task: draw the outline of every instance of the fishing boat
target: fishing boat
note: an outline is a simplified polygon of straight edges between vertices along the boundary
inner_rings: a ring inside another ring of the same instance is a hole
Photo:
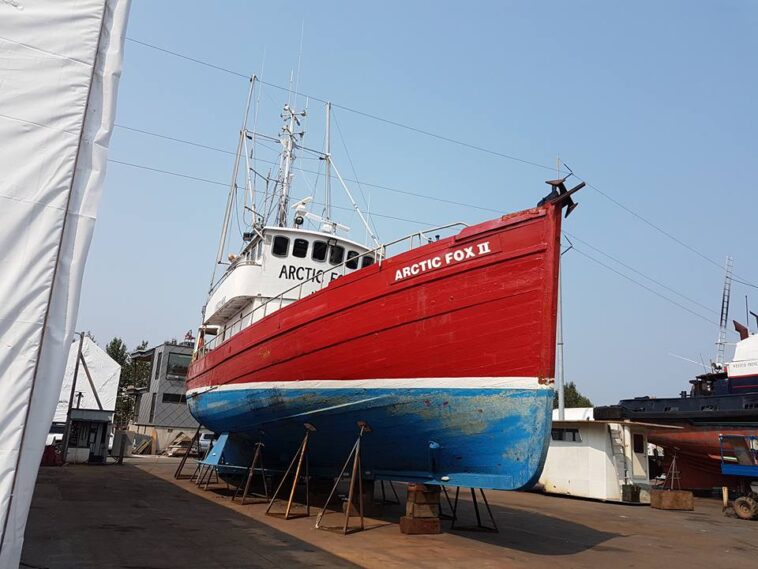
[[[664,450],[663,471],[668,469],[675,455],[677,459],[681,488],[696,490],[708,490],[715,487],[737,487],[740,481],[723,473],[721,467],[723,456],[721,436],[755,436],[758,432],[758,334],[751,334],[746,325],[733,321],[734,327],[740,338],[736,344],[732,361],[724,362],[731,281],[731,265],[728,259],[722,302],[721,322],[716,359],[700,374],[690,381],[690,390],[680,392],[678,397],[657,398],[645,396],[622,400],[616,405],[594,408],[594,419],[613,420],[623,419],[678,427],[648,430],[648,440]],[[732,456],[725,459],[736,461],[736,457]]]
[[[310,196],[290,204],[295,152],[304,148],[299,124],[304,115],[287,104],[282,115],[284,123],[276,140],[281,146],[279,174],[266,180],[266,190],[258,201],[250,180],[242,189],[253,219],[239,254],[230,255],[224,273],[212,283],[187,378],[187,402],[198,422],[218,433],[228,433],[240,450],[263,441],[267,466],[288,464],[308,427],[312,432],[308,448],[310,475],[335,477],[355,439],[359,421],[371,426],[362,446],[362,474],[367,478],[510,490],[528,487],[538,480],[548,447],[553,401],[561,221],[576,206],[571,196],[585,184],[567,189],[564,179],[550,181],[551,191],[537,206],[469,226],[459,222],[420,231],[388,243],[365,245],[341,235],[349,228],[332,220],[329,180],[333,172],[373,240],[374,233],[332,160],[329,140],[330,104],[326,104],[326,145],[319,157],[325,165],[326,194],[320,215],[310,210],[315,205]],[[234,173],[217,261],[224,260],[226,236],[239,188]],[[237,162],[250,171],[247,143],[258,137],[242,123]]]

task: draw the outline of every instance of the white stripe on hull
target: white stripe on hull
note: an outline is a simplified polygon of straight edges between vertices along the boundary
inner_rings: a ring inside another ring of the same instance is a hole
[[[552,379],[540,381],[538,377],[454,377],[450,378],[398,378],[380,379],[334,380],[271,381],[225,384],[214,386],[206,386],[190,390],[186,393],[190,396],[207,391],[258,389],[278,389],[282,390],[293,389],[409,389],[447,389],[451,388],[466,389],[544,389],[551,388],[553,383]]]

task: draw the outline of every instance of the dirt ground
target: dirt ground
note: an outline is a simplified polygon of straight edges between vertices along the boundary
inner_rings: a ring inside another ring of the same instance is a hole
[[[286,520],[264,515],[266,505],[232,503],[225,485],[212,485],[207,492],[186,480],[173,480],[176,459],[149,457],[129,459],[124,466],[71,466],[41,469],[30,514],[21,568],[126,568],[130,569],[300,567],[366,567],[386,569],[400,567],[617,568],[755,568],[758,557],[758,523],[724,517],[718,500],[697,499],[695,512],[675,512],[526,493],[487,492],[499,532],[449,530],[450,522],[443,522],[444,534],[428,536],[404,536],[396,525],[405,505],[383,505],[381,515],[367,520],[367,531],[347,535],[314,529],[316,506],[310,518]],[[470,525],[475,521],[472,505],[468,499],[459,508],[460,525]],[[324,521],[336,526],[342,518],[335,513]],[[397,486],[402,501],[404,488]]]

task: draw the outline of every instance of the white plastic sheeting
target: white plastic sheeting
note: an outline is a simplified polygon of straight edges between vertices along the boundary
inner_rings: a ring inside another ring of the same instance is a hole
[[[80,362],[77,374],[76,361],[79,353],[80,337],[77,336],[71,344],[62,385],[53,420],[61,423],[66,421],[72,386],[76,375],[74,406],[83,409],[99,410],[98,399],[103,411],[115,411],[118,386],[121,370],[121,366],[94,342],[89,338],[85,336],[82,345],[82,358],[86,366]],[[92,386],[87,376],[87,370],[92,378]]]
[[[129,0],[0,0],[0,221],[0,423],[0,569],[13,568],[19,564],[26,520],[43,448],[58,399],[78,309],[81,280],[92,235],[106,164],[106,154],[112,128]]]

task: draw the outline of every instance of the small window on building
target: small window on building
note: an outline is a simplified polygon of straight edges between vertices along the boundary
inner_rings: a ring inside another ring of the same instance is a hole
[[[166,373],[168,379],[182,379],[186,378],[188,371],[188,367],[191,362],[191,354],[169,353],[168,357],[167,374]]]
[[[149,423],[153,423],[154,421],[155,407],[156,403],[157,393],[152,393],[148,424]]]
[[[342,263],[344,259],[345,252],[345,248],[341,246],[337,245],[333,245],[330,249],[329,258],[329,262],[334,265],[337,265]]]
[[[309,242],[306,239],[294,239],[292,255],[299,258],[305,258],[307,254]]]
[[[374,260],[373,256],[369,255],[367,255],[362,258],[362,262],[361,264],[362,268],[364,268],[373,264],[375,260]]]
[[[157,379],[159,375],[161,366],[162,356],[162,352],[159,352],[156,361],[155,369],[154,374],[154,379]]]
[[[273,238],[272,254],[281,257],[286,257],[288,253],[289,243],[289,238],[282,236],[277,236]]]
[[[186,395],[182,394],[167,393],[163,393],[162,398],[162,403],[186,403]]]
[[[352,269],[358,269],[359,260],[358,258],[359,254],[358,252],[351,250],[347,254],[347,260],[346,264],[347,268]]]
[[[553,441],[574,442],[581,442],[581,437],[578,429],[558,428],[553,428],[551,431],[551,438]]]
[[[644,441],[644,435],[636,433],[638,434],[633,434],[633,444],[634,452],[637,453],[644,454],[646,451]]]
[[[314,241],[312,255],[312,259],[316,261],[325,261],[327,254],[328,246],[326,242],[322,241]]]

